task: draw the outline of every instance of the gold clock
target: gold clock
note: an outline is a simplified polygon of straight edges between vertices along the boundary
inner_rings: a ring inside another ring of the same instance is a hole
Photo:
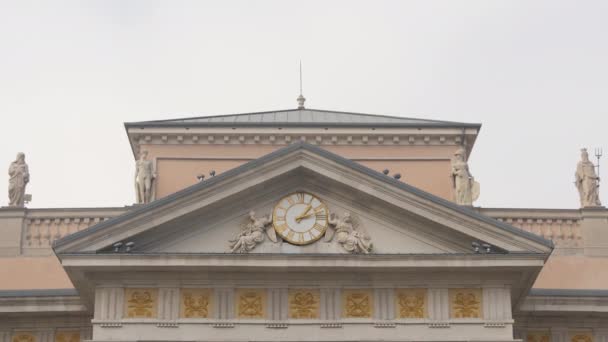
[[[279,201],[275,206],[273,210],[273,225],[277,234],[290,243],[298,245],[303,245],[311,243],[321,238],[327,229],[329,212],[327,206],[316,196],[306,192],[297,192],[286,196]]]

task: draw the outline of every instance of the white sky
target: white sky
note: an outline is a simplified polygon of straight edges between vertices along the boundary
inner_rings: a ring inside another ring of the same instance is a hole
[[[120,206],[133,203],[133,159],[122,122],[180,117],[295,108],[298,91],[298,60],[304,64],[304,91],[308,107],[479,123],[484,124],[470,160],[471,170],[483,187],[478,205],[486,207],[578,207],[578,196],[572,181],[580,147],[603,147],[608,157],[608,1],[366,1],[208,1],[0,1],[0,167],[7,168],[19,150],[26,153],[32,179],[27,192],[34,195],[30,207]],[[7,205],[7,177],[0,184],[0,205]],[[605,157],[601,174],[608,180],[608,161]],[[602,200],[608,203],[608,185],[601,189]]]

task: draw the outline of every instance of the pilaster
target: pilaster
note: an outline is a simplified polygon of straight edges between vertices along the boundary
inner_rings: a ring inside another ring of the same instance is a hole
[[[551,342],[568,342],[568,328],[557,327],[550,330],[551,334]]]
[[[581,223],[581,227],[583,234],[584,254],[588,256],[608,256],[608,210],[604,207],[591,207],[587,208],[581,208],[581,214],[582,218]]]
[[[215,318],[220,319],[230,319],[234,318],[234,288],[216,288],[215,293],[214,310],[213,310]]]
[[[179,288],[159,288],[159,297],[158,318],[162,320],[168,320],[173,321],[178,319],[179,313]]]
[[[0,210],[0,234],[2,237],[0,240],[0,256],[15,256],[21,254],[21,246],[23,231],[23,227],[25,222],[26,208],[10,207],[2,207]]]
[[[320,318],[323,320],[338,320],[341,318],[340,295],[340,290],[333,288],[325,288],[320,290],[320,300],[321,304],[320,313]]]
[[[428,288],[428,302],[429,319],[436,321],[447,321],[449,318],[449,301],[448,290],[444,288]]]

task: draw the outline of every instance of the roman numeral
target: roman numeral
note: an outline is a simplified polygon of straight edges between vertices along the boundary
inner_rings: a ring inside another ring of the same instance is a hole
[[[296,193],[295,196],[296,194],[296,199],[298,203],[304,203],[304,193]]]
[[[315,212],[316,220],[326,220],[327,218],[327,214],[323,211],[319,212]]]

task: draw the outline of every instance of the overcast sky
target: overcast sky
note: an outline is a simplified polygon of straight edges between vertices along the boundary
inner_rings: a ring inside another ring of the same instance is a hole
[[[605,155],[601,173],[608,181],[608,1],[350,1],[40,1],[1,1],[0,6],[0,168],[7,168],[19,150],[26,153],[32,178],[27,192],[34,194],[30,207],[120,206],[133,203],[134,162],[122,122],[295,108],[298,91],[298,60],[304,64],[304,91],[307,107],[456,121],[477,122],[484,124],[470,159],[470,169],[483,188],[476,204],[485,207],[539,207],[578,208],[578,197],[572,178],[581,147],[604,147]],[[8,175],[0,185],[0,204],[6,206]],[[608,184],[601,189],[602,200],[608,202]]]

